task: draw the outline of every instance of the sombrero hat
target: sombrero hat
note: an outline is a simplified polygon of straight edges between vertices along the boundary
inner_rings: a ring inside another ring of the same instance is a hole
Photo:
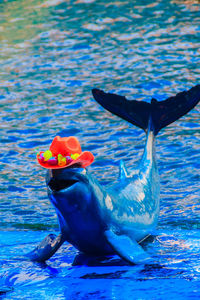
[[[49,150],[45,151],[40,151],[37,155],[37,160],[40,165],[45,168],[50,169],[56,169],[67,168],[72,166],[76,167],[74,166],[85,168],[91,164],[94,160],[94,156],[91,152],[87,151],[82,152],[80,144],[77,138],[72,136],[73,137],[64,137],[56,136],[53,140],[49,148]]]

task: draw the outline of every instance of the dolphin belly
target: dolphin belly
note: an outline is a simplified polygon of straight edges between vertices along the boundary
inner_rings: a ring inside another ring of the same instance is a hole
[[[114,252],[108,243],[105,237],[104,232],[106,228],[106,224],[103,223],[101,219],[98,215],[92,214],[88,212],[84,214],[75,212],[71,212],[70,217],[68,215],[64,215],[62,210],[60,211],[57,207],[56,209],[57,213],[60,227],[60,231],[61,231],[66,241],[67,241],[80,251],[89,254],[97,255],[110,254]]]
[[[102,216],[98,200],[91,187],[88,180],[85,177],[77,175],[75,170],[72,172],[67,172],[57,177],[52,177],[48,184],[50,200],[55,208],[58,218],[60,229],[64,239],[76,247],[79,251],[91,254],[107,254],[114,253],[108,242],[104,234],[105,230],[107,230],[107,225],[105,220]],[[62,180],[64,184],[61,184]]]

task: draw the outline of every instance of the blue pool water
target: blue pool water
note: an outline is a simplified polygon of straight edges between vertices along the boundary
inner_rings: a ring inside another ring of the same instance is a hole
[[[94,259],[80,257],[76,249],[67,243],[44,265],[21,260],[16,257],[31,251],[49,232],[58,232],[58,224],[56,214],[47,197],[44,179],[45,171],[36,162],[36,154],[38,150],[45,150],[56,135],[67,136],[74,135],[78,137],[84,150],[89,150],[95,155],[95,161],[89,168],[102,184],[108,184],[117,178],[119,160],[123,158],[128,168],[138,163],[142,153],[145,137],[141,130],[106,112],[92,99],[91,89],[95,87],[118,93],[132,99],[149,101],[153,97],[162,100],[199,83],[200,47],[200,5],[198,1],[192,0],[140,1],[72,0],[20,0],[18,1],[0,1],[0,90],[0,114],[1,132],[0,171],[0,298],[7,299],[139,299],[200,299],[200,134],[199,105],[187,115],[160,132],[157,138],[157,156],[160,173],[161,187],[161,202],[159,222],[154,240],[145,245],[146,251],[153,257],[155,264],[149,265],[128,266],[117,257]],[[72,265],[74,259],[78,262],[76,266]]]

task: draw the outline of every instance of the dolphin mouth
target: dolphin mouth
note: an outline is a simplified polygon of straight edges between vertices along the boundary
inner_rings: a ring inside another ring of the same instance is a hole
[[[58,192],[62,190],[66,189],[72,186],[76,183],[78,182],[78,180],[72,179],[63,179],[51,178],[51,179],[48,184],[48,186],[51,190],[53,192]]]

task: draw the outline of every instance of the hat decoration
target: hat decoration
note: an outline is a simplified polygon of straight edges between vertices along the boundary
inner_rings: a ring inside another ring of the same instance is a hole
[[[65,168],[73,166],[85,168],[91,164],[94,160],[94,156],[91,152],[87,151],[82,152],[82,150],[79,142],[77,138],[72,136],[70,137],[64,137],[56,136],[53,140],[48,150],[44,151],[40,151],[37,155],[37,160],[40,165],[45,168],[50,169],[58,169]]]

